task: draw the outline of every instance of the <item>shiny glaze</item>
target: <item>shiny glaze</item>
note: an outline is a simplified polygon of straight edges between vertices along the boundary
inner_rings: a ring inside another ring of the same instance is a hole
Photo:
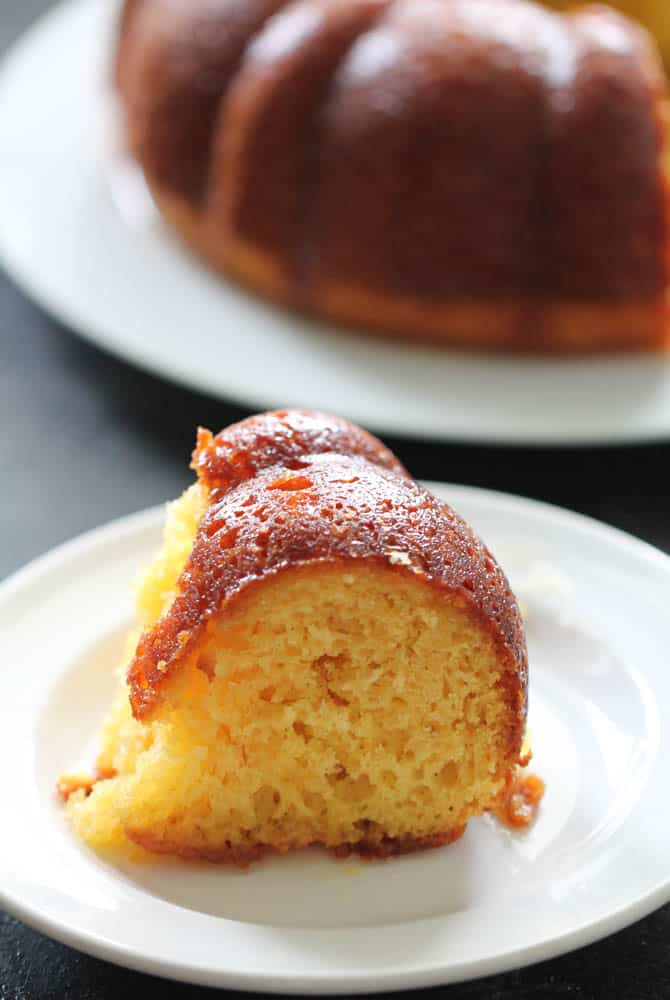
[[[214,227],[232,227],[254,243],[282,255],[287,272],[297,274],[302,268],[303,244],[311,188],[315,181],[316,156],[315,133],[336,68],[357,36],[366,30],[389,0],[302,0],[286,5],[251,42],[237,78],[227,94],[212,155],[207,211]]]
[[[657,103],[655,113],[653,100],[662,94],[661,77],[654,72],[649,41],[644,32],[615,12],[595,6],[579,12],[568,20],[574,48],[574,66],[571,80],[553,92],[551,107],[551,134],[540,209],[545,222],[540,250],[545,269],[538,290],[559,300],[612,299],[623,301],[648,298],[668,285],[669,197],[668,181],[658,169],[664,136]]]
[[[509,748],[518,753],[526,714],[527,662],[524,634],[518,606],[505,577],[489,551],[457,514],[408,476],[390,453],[372,437],[340,420],[303,412],[283,411],[242,422],[212,438],[202,431],[194,462],[206,485],[213,482],[209,506],[200,523],[189,560],[179,580],[177,597],[163,618],[141,638],[128,673],[132,709],[137,718],[147,717],[160,702],[162,685],[207,636],[209,627],[244,593],[285,569],[317,570],[325,563],[345,567],[361,560],[387,570],[390,582],[394,574],[413,575],[464,609],[492,636],[498,647],[510,712]],[[279,426],[277,438],[266,430]]]
[[[286,410],[259,414],[228,427],[215,436],[208,431],[200,429],[191,467],[198,473],[199,480],[210,490],[225,490],[275,465],[282,465],[289,469],[301,469],[305,456],[328,452],[364,457],[374,464],[394,471],[401,475],[408,475],[393,453],[371,434],[341,418],[313,411],[297,410]]]
[[[498,807],[494,810],[494,814],[501,823],[511,829],[525,829],[535,821],[545,792],[545,782],[535,774],[528,775],[521,772],[513,776],[508,783]]]
[[[132,111],[128,117],[128,138],[132,151],[141,163],[151,183],[164,187],[193,204],[198,204],[206,193],[212,143],[222,96],[227,91],[239,68],[249,40],[287,0],[127,0],[121,22],[121,41],[117,63],[117,82]]]
[[[541,28],[548,16],[537,6],[504,2],[472,0],[399,0],[350,51],[335,77],[324,113],[319,152],[319,172],[312,232],[314,283],[344,282],[421,298],[522,296],[528,292],[535,259],[535,207],[545,130],[545,95]],[[355,213],[341,210],[355,204]]]
[[[659,110],[664,87],[646,34],[621,16],[600,6],[561,16],[527,0],[128,0],[119,61],[130,143],[153,187],[201,208],[213,232],[266,253],[289,283],[284,297],[307,308],[317,308],[324,289],[358,287],[420,302],[465,301],[614,303],[655,301],[670,282],[668,186],[659,166],[664,133]]]
[[[619,16],[603,8],[562,18],[534,4],[512,0],[399,0],[350,51],[334,79],[320,132],[317,195],[310,231],[315,284],[355,284],[435,301],[444,298],[555,300],[645,299],[658,293],[669,282],[665,249],[668,239],[667,185],[660,173],[661,133],[655,105],[661,82],[652,77],[643,34]]]

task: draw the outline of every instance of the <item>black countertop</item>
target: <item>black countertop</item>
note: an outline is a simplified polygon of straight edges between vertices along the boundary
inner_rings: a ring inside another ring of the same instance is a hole
[[[187,461],[197,423],[218,429],[248,412],[173,386],[135,370],[81,343],[31,304],[0,273],[0,467],[6,470],[0,497],[0,579],[43,551],[95,525],[175,496],[189,481]],[[520,449],[443,445],[417,440],[386,438],[416,477],[439,479],[509,491],[567,506],[621,527],[670,552],[668,477],[670,444],[611,449]],[[670,996],[670,910],[669,906],[603,942],[556,960],[513,973],[440,990],[443,997],[473,1000],[525,1000],[538,997],[564,997],[599,1000],[667,1000]],[[46,939],[10,917],[0,914],[0,1000],[70,1000],[112,1000],[133,991],[148,998],[215,996],[213,991],[165,982],[114,967]],[[0,11],[0,51],[25,24],[51,4],[46,0],[2,0]]]

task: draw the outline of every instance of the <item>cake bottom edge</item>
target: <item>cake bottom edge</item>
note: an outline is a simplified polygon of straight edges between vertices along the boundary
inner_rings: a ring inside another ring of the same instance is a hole
[[[236,236],[213,231],[205,216],[183,200],[152,185],[151,193],[160,215],[172,231],[209,269],[279,306],[302,315],[346,325],[355,331],[382,338],[503,354],[554,355],[588,355],[670,352],[670,288],[651,297],[620,299],[536,299],[507,297],[450,297],[443,300],[408,296],[328,280],[309,294],[284,272],[276,256]]]
[[[363,839],[359,842],[334,845],[326,845],[316,840],[308,843],[266,844],[236,844],[231,841],[216,847],[183,844],[156,836],[148,831],[126,830],[126,834],[131,842],[153,854],[175,856],[187,860],[208,862],[214,864],[227,864],[244,869],[264,857],[307,848],[322,848],[338,859],[345,859],[353,855],[367,861],[381,861],[389,858],[446,846],[459,840],[464,834],[467,823],[448,830],[426,836],[383,837],[372,841]]]

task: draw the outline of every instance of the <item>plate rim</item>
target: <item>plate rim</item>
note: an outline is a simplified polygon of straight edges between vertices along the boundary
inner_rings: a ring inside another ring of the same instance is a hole
[[[273,408],[283,402],[269,388],[246,376],[223,384],[204,368],[181,369],[178,360],[143,345],[140,338],[127,338],[117,333],[115,321],[107,318],[104,308],[98,309],[96,318],[92,320],[90,306],[75,303],[68,292],[60,293],[23,260],[6,237],[0,215],[0,261],[11,281],[55,321],[93,347],[134,366],[146,373],[214,399],[226,401],[246,409]],[[560,413],[551,424],[537,429],[530,420],[524,427],[505,425],[490,418],[485,426],[468,427],[466,422],[451,426],[437,422],[428,415],[414,419],[408,425],[387,407],[383,417],[376,403],[377,415],[351,412],[353,418],[386,434],[402,438],[426,437],[433,441],[516,447],[544,446],[585,448],[657,443],[670,439],[670,400],[661,417],[644,418],[641,425],[635,420],[619,423],[612,432],[604,425],[563,428]],[[11,71],[35,48],[42,46],[57,23],[73,21],[88,9],[103,9],[102,0],[62,0],[36,20],[7,50],[0,61],[0,115],[3,101],[11,90]],[[539,356],[481,355],[453,348],[453,357],[482,366],[498,365],[502,372],[510,363],[527,370],[530,378],[543,359]],[[580,372],[603,364],[618,372],[620,366],[644,363],[650,355],[636,353],[628,356],[606,355],[579,359]],[[550,360],[553,370],[567,369],[562,376],[568,387],[575,358],[556,357]],[[376,341],[380,346],[379,362],[384,362],[383,340],[359,334],[362,343],[367,346]],[[328,327],[317,318],[307,319],[317,330]],[[389,351],[413,345],[388,341]],[[658,358],[668,369],[667,382],[670,387],[670,359]],[[268,305],[252,295],[250,299]],[[351,336],[353,331],[344,329],[345,335]],[[234,292],[243,291],[233,283]]]
[[[485,957],[442,966],[435,962],[383,975],[370,970],[341,972],[334,976],[315,971],[298,973],[260,974],[249,969],[242,973],[191,965],[188,961],[156,959],[131,946],[80,927],[73,927],[34,902],[26,902],[0,885],[0,905],[24,923],[69,946],[120,966],[180,981],[249,991],[262,990],[275,993],[322,994],[391,991],[472,980],[548,960],[599,940],[635,922],[670,901],[670,871],[656,885],[594,920],[585,920],[557,935],[550,935],[529,946],[517,946]],[[514,494],[449,483],[424,483],[457,507],[463,502],[477,504],[490,513],[511,506],[517,514],[529,514],[587,532],[601,541],[631,553],[650,565],[662,568],[670,580],[670,555],[629,533],[569,509]],[[165,503],[108,522],[66,541],[25,565],[0,584],[0,609],[22,591],[28,591],[45,576],[114,542],[150,532],[158,534],[164,519]],[[328,928],[325,933],[336,936],[351,928]],[[437,917],[407,923],[429,923]]]

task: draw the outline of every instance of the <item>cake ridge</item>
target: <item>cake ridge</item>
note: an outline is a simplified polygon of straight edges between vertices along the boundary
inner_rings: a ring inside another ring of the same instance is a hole
[[[306,456],[327,452],[343,455],[362,455],[374,464],[394,470],[400,475],[407,477],[407,472],[393,453],[371,434],[341,418],[313,410],[294,409],[270,411],[246,419],[225,429],[215,436],[203,428],[199,428],[191,465],[203,485],[210,490],[225,490],[271,466],[283,464],[288,468],[300,468],[300,460]]]
[[[334,70],[357,36],[371,25],[390,0],[289,0],[249,43],[244,60],[221,105],[209,172],[210,184],[205,206],[212,239],[218,234],[229,242],[228,256],[249,254],[254,267],[270,271],[278,287],[294,283],[302,272],[309,216],[309,197],[314,166],[314,139],[317,133],[323,95],[327,92]],[[295,301],[309,299],[309,290],[305,287]]]
[[[129,145],[143,165],[151,182],[163,186],[196,210],[201,210],[207,198],[214,142],[219,125],[220,110],[243,63],[247,49],[262,26],[292,0],[200,0],[189,9],[187,5],[173,0],[130,0],[122,12],[121,37],[127,37],[127,44],[119,46],[116,75],[122,96],[138,95],[136,113],[129,122]]]

